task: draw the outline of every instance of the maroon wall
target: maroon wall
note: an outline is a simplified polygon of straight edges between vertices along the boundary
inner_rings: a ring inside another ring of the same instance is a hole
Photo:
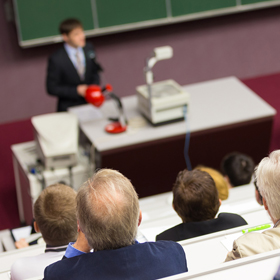
[[[8,228],[18,227],[20,224],[17,203],[15,183],[14,177],[12,156],[11,145],[19,143],[33,140],[33,132],[31,122],[30,120],[22,120],[14,123],[2,124],[0,126],[1,143],[0,152],[0,215],[1,219],[0,224],[0,230]]]
[[[242,78],[252,77],[280,71],[280,38],[279,34],[280,20],[280,7],[251,12],[195,21],[104,36],[89,39],[96,47],[98,58],[104,67],[106,80],[114,86],[116,93],[122,96],[134,94],[136,86],[144,83],[143,68],[145,60],[155,46],[170,45],[174,48],[174,57],[169,60],[160,62],[154,67],[155,79],[159,80],[173,78],[182,85],[232,75]],[[4,14],[4,0],[0,0],[0,123],[27,118],[31,116],[54,111],[56,102],[55,98],[47,96],[45,89],[45,76],[47,57],[60,45],[52,45],[23,49],[18,46],[15,26],[7,21]]]

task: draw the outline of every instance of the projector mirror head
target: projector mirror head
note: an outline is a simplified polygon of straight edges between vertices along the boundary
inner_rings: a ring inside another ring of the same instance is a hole
[[[154,57],[155,57],[157,61],[162,60],[169,59],[173,57],[173,50],[171,46],[162,46],[164,47],[159,47],[154,49]]]

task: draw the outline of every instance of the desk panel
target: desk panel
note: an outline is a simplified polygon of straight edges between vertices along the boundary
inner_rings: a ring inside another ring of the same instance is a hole
[[[113,150],[100,152],[101,161],[98,167],[102,168],[106,167],[118,170],[130,179],[140,197],[150,196],[159,193],[171,191],[173,184],[178,173],[186,167],[183,150],[184,149],[185,135],[173,137]],[[231,152],[236,151],[250,155],[254,160],[257,163],[268,154],[270,145],[273,121],[272,117],[226,126],[192,133],[190,142],[189,153],[190,160],[193,167],[200,165],[210,166],[219,170],[221,161],[224,156]]]

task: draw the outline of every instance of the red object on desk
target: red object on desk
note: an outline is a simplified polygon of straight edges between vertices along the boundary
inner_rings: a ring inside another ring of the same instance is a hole
[[[106,132],[114,134],[125,132],[127,128],[127,126],[123,126],[119,123],[121,122],[116,122],[112,123],[106,126],[105,129]]]
[[[91,85],[87,88],[85,96],[85,98],[87,102],[92,104],[97,107],[100,107],[103,103],[105,99],[105,98],[102,92],[107,91],[112,98],[113,96],[119,100],[120,103],[120,100],[116,95],[112,93],[113,89],[111,85],[107,84],[102,90],[101,87],[97,85]],[[109,124],[105,127],[105,131],[109,133],[115,134],[125,132],[128,126],[124,125],[123,125],[119,122],[114,122]]]

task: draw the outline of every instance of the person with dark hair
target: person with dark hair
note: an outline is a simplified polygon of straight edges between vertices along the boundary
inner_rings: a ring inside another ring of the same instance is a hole
[[[117,171],[108,169],[103,169],[99,171],[80,188],[77,195],[77,209],[78,227],[85,237],[88,243],[89,247],[94,249],[94,252],[77,254],[65,255],[66,258],[47,267],[44,272],[44,280],[59,279],[81,279],[85,280],[90,279],[157,279],[188,271],[187,266],[185,253],[181,245],[175,242],[169,241],[150,242],[140,243],[136,242],[137,229],[141,222],[142,216],[139,206],[139,202],[137,194],[132,184],[127,178]],[[74,249],[81,246],[75,244]]]
[[[240,226],[248,224],[240,215],[228,213],[220,213],[217,218],[215,218],[218,212],[221,202],[218,196],[218,192],[214,181],[210,175],[207,172],[196,169],[192,171],[184,170],[178,173],[173,189],[173,207],[182,220],[182,223],[163,232],[156,236],[156,240],[169,240],[178,241],[203,235]]]
[[[82,24],[78,19],[67,19],[60,24],[59,30],[62,36],[65,45],[59,49],[53,54],[50,57],[48,63],[46,84],[47,88],[47,92],[51,95],[58,97],[57,111],[66,111],[68,107],[86,104],[85,93],[88,85],[100,83],[99,73],[103,69],[96,60],[96,55],[92,44],[86,43],[85,36]]]
[[[221,166],[221,170],[227,181],[230,188],[248,184],[251,182],[252,176],[254,172],[255,164],[253,160],[250,156],[241,153],[235,152],[227,155],[222,159]]]
[[[46,244],[46,248],[45,253],[39,255],[26,257],[16,260],[11,267],[11,280],[24,279],[40,276],[42,275],[46,266],[61,259],[65,253],[69,242],[74,242],[77,238],[76,197],[76,192],[71,187],[61,184],[54,184],[44,189],[34,204],[34,227],[37,232],[41,232],[43,238]]]

